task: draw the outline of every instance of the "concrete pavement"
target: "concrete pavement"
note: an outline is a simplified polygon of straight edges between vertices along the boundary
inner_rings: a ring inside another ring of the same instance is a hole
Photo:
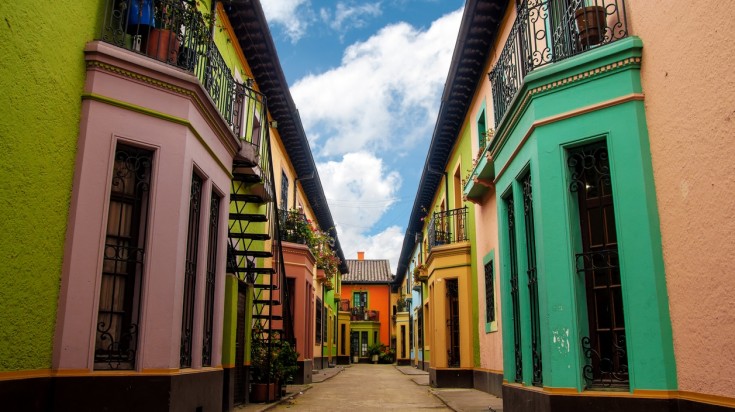
[[[358,365],[342,366],[316,371],[312,374],[313,383],[308,385],[287,385],[287,395],[279,401],[269,404],[253,404],[234,408],[239,412],[258,412],[270,410],[322,411],[325,407],[336,411],[347,410],[351,412],[385,410],[396,410],[405,411],[429,409],[464,412],[485,411],[502,412],[502,400],[484,392],[472,389],[438,388],[429,388],[429,378],[428,373],[409,366],[357,364]]]

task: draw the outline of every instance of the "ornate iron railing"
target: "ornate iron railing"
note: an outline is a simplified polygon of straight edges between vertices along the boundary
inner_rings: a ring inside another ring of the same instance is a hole
[[[489,74],[493,89],[494,119],[497,128],[523,83],[524,77],[536,68],[565,59],[596,47],[613,42],[628,36],[627,15],[624,0],[523,0],[517,3],[517,16],[505,45],[496,64]]]
[[[440,212],[434,212],[430,221],[428,229],[429,250],[435,246],[456,243],[468,240],[467,227],[467,207]]]
[[[369,310],[364,307],[353,307],[351,310],[351,321],[366,321],[379,322],[379,311],[375,310]]]
[[[541,347],[540,309],[538,287],[538,272],[536,260],[535,234],[533,206],[533,192],[530,171],[522,179],[525,231],[528,285],[529,295],[529,311],[531,323],[531,350],[533,371],[532,378],[532,385],[537,386],[543,386],[542,358]]]
[[[191,0],[106,0],[101,36],[102,41],[136,52],[195,74],[222,116],[236,136],[240,138],[242,118],[242,95],[237,93],[238,84],[232,75],[216,45],[212,36],[213,14],[205,16],[196,8],[196,2]]]
[[[304,213],[297,211],[290,211],[279,209],[278,211],[280,223],[280,232],[282,241],[301,244],[308,245],[309,241],[310,224]]]

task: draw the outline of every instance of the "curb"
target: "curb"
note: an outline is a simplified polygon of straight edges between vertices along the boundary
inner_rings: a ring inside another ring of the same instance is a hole
[[[295,392],[289,395],[284,396],[279,400],[273,403],[269,404],[262,409],[259,410],[263,412],[270,410],[283,403],[290,400],[302,395],[313,387],[313,384],[308,384],[299,392]]]

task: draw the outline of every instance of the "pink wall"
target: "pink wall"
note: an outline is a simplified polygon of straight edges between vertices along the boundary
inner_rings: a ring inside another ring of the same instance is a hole
[[[299,354],[299,361],[313,359],[315,335],[314,324],[314,273],[316,267],[314,258],[307,246],[283,241],[283,253],[287,276],[295,280],[295,289],[292,293],[294,297],[294,331],[297,344],[296,349]]]
[[[86,47],[87,61],[106,65],[88,66],[85,94],[97,97],[83,100],[78,150],[65,252],[53,364],[56,370],[92,370],[103,254],[114,152],[118,141],[154,151],[140,321],[136,371],[178,369],[183,299],[183,279],[191,178],[195,168],[204,181],[198,262],[192,354],[192,368],[201,368],[205,279],[209,200],[213,189],[223,196],[223,205],[227,203],[230,181],[229,170],[237,143],[209,103],[194,77],[149,59],[103,43],[92,42]],[[225,266],[217,267],[216,279],[212,366],[220,366]],[[227,207],[220,207],[218,261],[225,262],[227,230]],[[173,121],[163,116],[174,116],[182,120]],[[121,105],[101,101],[109,98]],[[154,86],[156,81],[169,87]]]
[[[735,360],[735,281],[731,259],[735,252],[735,181],[731,171],[735,156],[735,78],[732,67],[735,57],[730,27],[735,19],[735,9],[730,2],[657,2],[638,0],[628,2],[629,20],[633,35],[640,36],[643,41],[642,79],[660,219],[665,268],[670,302],[679,390],[735,397],[735,376],[731,373]]]

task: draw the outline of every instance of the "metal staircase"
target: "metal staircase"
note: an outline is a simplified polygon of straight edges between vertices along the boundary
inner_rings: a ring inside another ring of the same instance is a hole
[[[237,100],[241,104],[245,121],[241,140],[242,148],[233,161],[233,174],[230,197],[228,260],[228,272],[235,273],[240,282],[253,285],[252,338],[267,343],[270,351],[275,339],[287,340],[293,344],[294,336],[289,294],[282,251],[273,165],[265,96],[245,85],[238,85]]]

